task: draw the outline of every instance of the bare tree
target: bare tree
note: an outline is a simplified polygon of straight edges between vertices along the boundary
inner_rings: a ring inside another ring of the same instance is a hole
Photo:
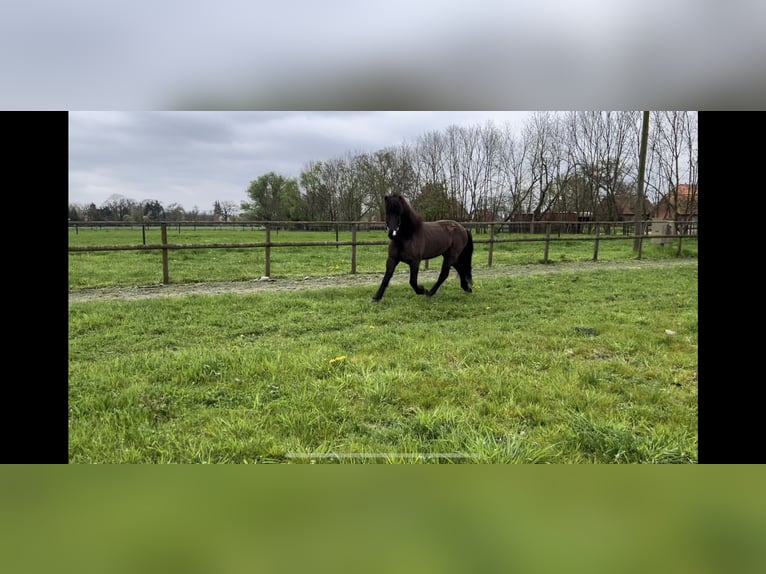
[[[413,169],[416,180],[416,187],[420,190],[429,185],[440,185],[446,188],[447,181],[446,150],[445,137],[439,132],[434,131],[426,133],[417,141],[413,153]]]
[[[488,168],[487,161],[482,143],[482,133],[479,126],[458,129],[462,146],[462,161],[460,165],[461,201],[467,210],[471,219],[479,206],[479,199],[485,179],[485,175]]]
[[[349,154],[346,158],[329,161],[327,166],[332,166],[334,172],[333,176],[335,181],[335,193],[337,198],[339,220],[356,221],[361,217],[365,198],[365,194],[359,170],[355,168],[357,159]]]
[[[566,119],[570,144],[573,150],[577,174],[588,182],[595,213],[598,212],[598,217],[610,220],[618,219],[617,195],[624,191],[628,177],[634,173],[634,157],[631,151],[636,149],[637,121],[637,112],[630,112],[595,111],[593,112],[570,112]]]
[[[166,219],[169,221],[182,221],[186,218],[186,213],[184,209],[181,204],[177,203],[171,203],[165,210]]]
[[[578,211],[578,197],[569,193],[570,189],[570,182],[575,174],[575,162],[569,146],[565,123],[561,115],[556,113],[547,115],[546,129],[549,138],[547,154],[547,173],[552,182],[549,194],[551,209],[557,211]]]
[[[483,163],[483,181],[477,199],[477,203],[474,212],[479,211],[482,215],[484,220],[495,220],[503,208],[504,195],[502,182],[501,165],[503,156],[502,151],[503,140],[501,131],[491,121],[486,123],[480,131],[481,144]]]
[[[365,154],[358,156],[355,162],[355,170],[360,186],[365,190],[364,197],[364,213],[377,213],[378,220],[383,220],[384,216],[384,196],[396,193],[403,194],[411,203],[418,193],[416,172],[412,165],[413,155],[411,151],[405,144],[397,148],[384,148],[372,154]]]
[[[228,221],[234,217],[239,213],[239,206],[236,202],[229,200],[219,201],[221,219],[225,222]]]
[[[348,154],[346,158],[336,158],[323,162],[310,163],[300,176],[300,182],[305,194],[304,198],[305,212],[312,220],[346,221],[355,221],[362,217],[366,196],[366,191],[364,175],[364,157],[360,155],[354,156]]]
[[[507,213],[504,219],[507,221],[524,212],[524,205],[527,201],[527,196],[531,193],[532,185],[529,173],[525,169],[529,152],[529,142],[526,137],[516,138],[512,132],[510,126],[506,125],[502,138],[502,142],[499,173],[503,188],[507,191],[506,206]]]
[[[451,206],[460,206],[465,210],[466,198],[466,193],[463,186],[464,180],[462,173],[462,167],[465,163],[465,147],[461,128],[456,125],[449,125],[445,134],[447,158],[447,188]],[[450,218],[458,218],[457,213],[451,213]]]
[[[323,167],[323,162],[310,162],[302,171],[299,177],[300,185],[304,192],[304,198],[307,217],[311,220],[335,220],[334,203],[334,199],[332,195],[332,191],[324,180]]]
[[[655,149],[659,178],[663,185],[664,191],[660,190],[660,200],[670,207],[672,218],[676,221],[690,219],[697,202],[697,183],[698,171],[697,148],[697,113],[684,111],[664,111],[655,113],[655,135],[657,142]],[[680,193],[681,186],[688,186],[683,188],[685,193]]]
[[[533,214],[535,220],[539,220],[542,214],[551,210],[558,200],[559,196],[562,162],[560,154],[560,143],[559,126],[555,117],[549,112],[539,112],[534,114],[525,127],[523,135],[527,142],[526,167],[529,173],[530,191],[526,194],[527,206],[527,211]]]
[[[697,138],[698,130],[698,114],[693,112],[687,112],[687,121],[685,124],[685,128],[688,173],[689,193],[686,218],[691,220],[696,218],[698,202],[698,175],[699,171],[698,158],[698,142]]]

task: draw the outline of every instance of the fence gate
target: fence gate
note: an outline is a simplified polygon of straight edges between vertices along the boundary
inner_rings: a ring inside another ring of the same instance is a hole
[[[673,237],[663,237],[666,236],[674,235],[674,226],[672,220],[657,219],[652,221],[649,233],[650,235],[652,244],[658,244],[663,246],[667,244],[671,245],[673,241]]]

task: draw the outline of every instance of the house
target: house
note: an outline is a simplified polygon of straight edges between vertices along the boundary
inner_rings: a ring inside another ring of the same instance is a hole
[[[656,212],[656,217],[660,219],[678,221],[683,221],[694,223],[698,221],[698,184],[679,184],[676,189],[669,192],[661,198],[657,205]]]

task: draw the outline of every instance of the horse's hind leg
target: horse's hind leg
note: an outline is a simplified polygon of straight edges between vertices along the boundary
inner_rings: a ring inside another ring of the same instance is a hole
[[[459,261],[453,265],[458,273],[459,274],[461,287],[464,291],[468,292],[472,292],[472,282],[470,274],[470,270],[465,269],[465,264]]]
[[[445,257],[442,264],[441,270],[436,282],[432,287],[427,293],[427,296],[431,297],[435,294],[441,285],[447,278],[450,270],[451,265],[447,258]]]
[[[461,286],[462,289],[467,292],[472,292],[472,278],[471,263],[473,251],[473,242],[471,233],[467,230],[467,242],[458,256],[457,260],[454,265],[460,276]]]

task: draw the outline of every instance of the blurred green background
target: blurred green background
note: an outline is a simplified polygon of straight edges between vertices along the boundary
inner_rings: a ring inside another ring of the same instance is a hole
[[[663,572],[685,574],[766,572],[764,477],[763,467],[713,466],[656,466],[404,467],[318,467],[62,466],[4,466],[0,472],[0,560],[4,572],[150,573],[339,572],[399,572],[444,573],[501,571],[568,573]]]

